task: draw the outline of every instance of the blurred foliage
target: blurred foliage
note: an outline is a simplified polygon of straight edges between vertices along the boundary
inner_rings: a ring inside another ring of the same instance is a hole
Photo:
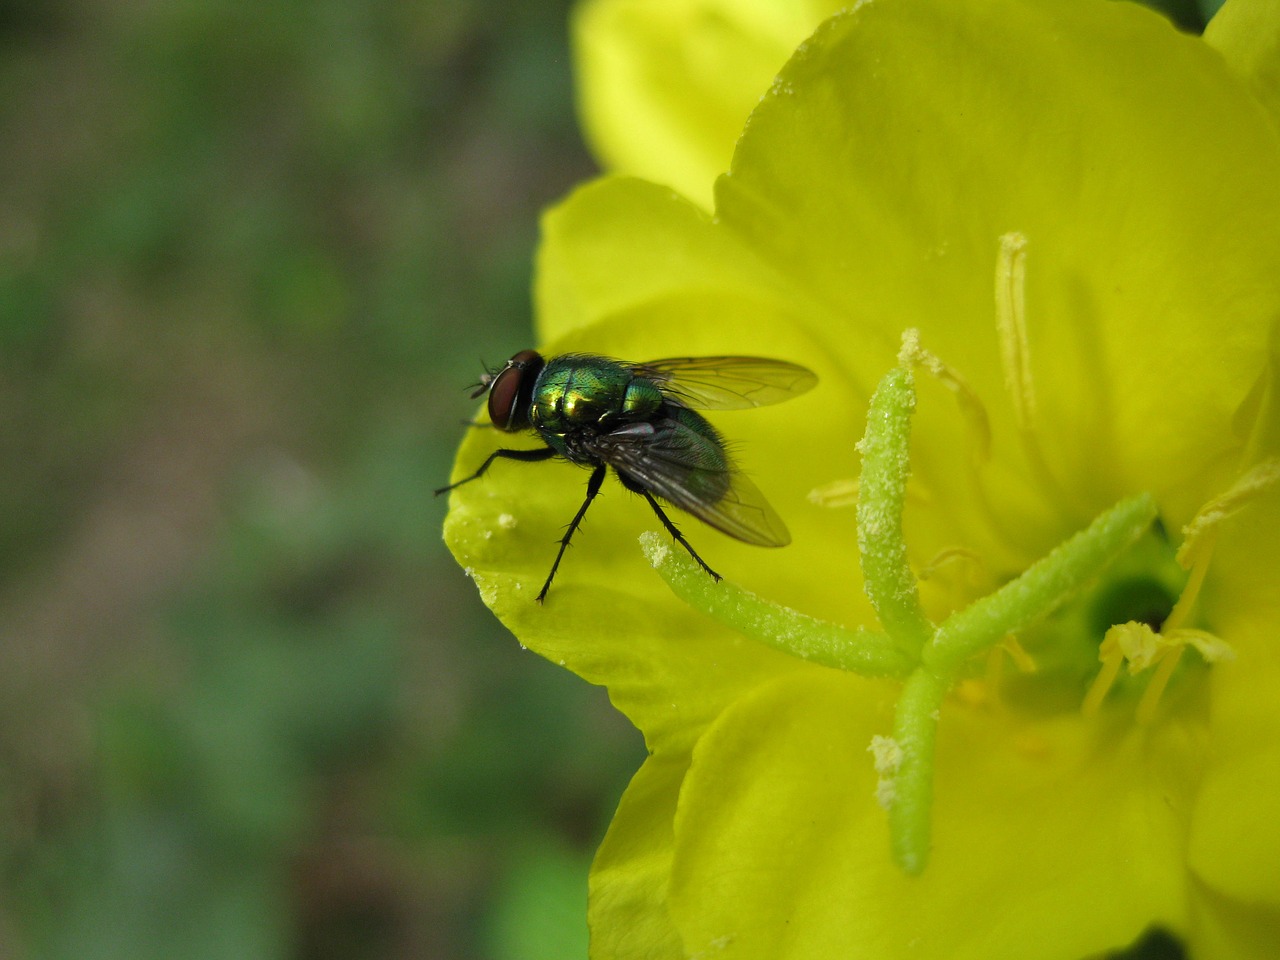
[[[529,345],[529,275],[538,211],[592,172],[573,124],[565,0],[536,4],[483,0],[271,2],[253,6],[206,0],[111,4],[81,0],[0,0],[0,741],[0,958],[479,958],[515,960],[585,956],[585,871],[616,798],[644,751],[598,690],[523,652],[486,612],[439,542],[444,505],[429,493],[447,477],[479,367]],[[1213,0],[1167,0],[1172,17],[1196,30]]]
[[[0,867],[0,958],[523,957],[585,955],[585,867],[642,746],[599,691],[523,652],[485,611],[439,541],[445,503],[429,493],[447,478],[481,359],[498,360],[529,344],[529,267],[538,211],[591,172],[572,119],[565,3],[389,2],[104,4],[0,3],[0,385]]]

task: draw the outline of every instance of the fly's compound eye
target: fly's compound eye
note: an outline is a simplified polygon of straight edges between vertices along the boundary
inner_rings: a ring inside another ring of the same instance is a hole
[[[534,350],[524,350],[514,355],[493,379],[489,387],[488,412],[491,420],[495,427],[505,432],[515,432],[529,428],[528,414],[535,381],[544,364],[543,358]]]

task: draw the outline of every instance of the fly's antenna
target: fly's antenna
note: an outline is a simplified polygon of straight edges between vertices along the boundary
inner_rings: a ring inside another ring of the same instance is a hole
[[[487,392],[497,375],[497,371],[482,360],[479,360],[480,364],[485,371],[480,377],[479,382],[470,385],[466,388],[473,391],[470,395],[470,399],[477,399]]]

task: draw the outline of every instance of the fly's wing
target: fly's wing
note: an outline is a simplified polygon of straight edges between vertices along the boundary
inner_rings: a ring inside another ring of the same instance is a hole
[[[735,469],[713,429],[703,421],[704,432],[676,419],[662,418],[655,421],[633,423],[611,433],[592,438],[589,447],[598,457],[655,495],[740,541],[761,546],[784,546],[791,541],[786,526],[753,483]]]
[[[663,393],[684,406],[696,409],[741,409],[777,403],[806,392],[816,384],[817,376],[806,368],[789,362],[765,358],[737,356],[670,358],[628,365],[635,374],[655,381]]]

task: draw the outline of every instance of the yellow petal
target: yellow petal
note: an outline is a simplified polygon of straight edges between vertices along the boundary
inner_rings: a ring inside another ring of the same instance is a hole
[[[1213,705],[1210,760],[1195,808],[1189,839],[1189,861],[1198,876],[1219,894],[1242,902],[1280,908],[1280,821],[1275,809],[1280,792],[1280,667],[1280,592],[1276,585],[1276,571],[1280,569],[1280,491],[1271,491],[1222,524],[1204,593],[1204,614],[1218,635],[1236,650],[1236,660],[1213,667],[1212,682]]]
[[[1044,456],[1080,521],[1126,490],[1150,489],[1175,524],[1187,518],[1224,477],[1232,416],[1258,373],[1259,348],[1280,308],[1280,176],[1280,138],[1253,96],[1208,46],[1134,4],[993,1],[981,3],[869,3],[827,22],[783,70],[779,82],[753,114],[729,173],[717,186],[717,215],[765,260],[827,306],[814,323],[842,322],[841,355],[857,377],[870,379],[888,366],[899,330],[917,325],[926,346],[965,376],[990,407],[996,465],[1023,471],[1011,405],[999,401],[1005,380],[996,333],[993,278],[1000,238],[1014,230],[1026,236],[1027,333]],[[915,470],[947,513],[973,515],[973,495],[954,480],[965,472],[956,452],[956,425],[922,395]],[[1038,540],[1052,535],[1030,492],[999,476],[1000,499],[1011,537],[1028,528]]]
[[[614,960],[674,960],[683,956],[678,934],[670,918],[666,901],[674,843],[672,824],[680,782],[688,768],[689,755],[670,754],[648,758],[625,791],[612,824],[596,856],[591,872],[588,916],[592,957]]]
[[[605,170],[637,175],[674,188],[705,208],[710,208],[712,183],[728,167],[734,144],[750,111],[797,44],[839,5],[834,0],[806,2],[775,0],[599,0],[579,6],[574,25],[581,119],[589,142]]]
[[[689,954],[776,960],[846,956],[852,945],[878,960],[1018,957],[1027,960],[1085,956],[1124,946],[1151,924],[1185,932],[1187,891],[1179,844],[1198,747],[1178,729],[1124,733],[1116,741],[1073,718],[1031,727],[954,704],[945,705],[939,731],[934,852],[924,875],[909,879],[890,860],[885,814],[875,802],[877,776],[867,750],[874,736],[888,731],[893,688],[828,671],[780,680],[731,707],[700,742],[680,796],[670,907]]]
[[[1280,124],[1280,10],[1273,0],[1229,0],[1214,17],[1204,32],[1204,41],[1222,53],[1229,66],[1249,84],[1276,122]]]

